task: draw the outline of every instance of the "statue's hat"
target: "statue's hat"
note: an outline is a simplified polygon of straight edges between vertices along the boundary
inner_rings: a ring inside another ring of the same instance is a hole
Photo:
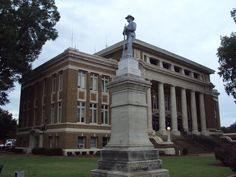
[[[132,20],[136,19],[131,15],[128,15],[125,19],[131,18]]]

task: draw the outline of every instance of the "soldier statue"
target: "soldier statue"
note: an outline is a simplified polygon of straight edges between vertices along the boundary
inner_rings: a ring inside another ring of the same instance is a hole
[[[125,19],[127,20],[128,24],[128,25],[124,27],[123,33],[124,37],[127,36],[127,41],[126,39],[127,47],[127,57],[133,57],[133,50],[132,45],[133,41],[135,38],[136,23],[134,21],[134,17],[130,15],[128,15]],[[124,51],[123,52],[124,54]]]

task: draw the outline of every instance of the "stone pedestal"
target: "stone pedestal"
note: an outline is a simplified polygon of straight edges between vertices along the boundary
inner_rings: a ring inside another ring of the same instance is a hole
[[[109,85],[112,95],[112,103],[111,107],[112,115],[112,126],[110,142],[108,144],[101,152],[101,158],[98,162],[98,168],[91,171],[91,176],[94,177],[169,177],[168,171],[164,169],[161,169],[162,162],[159,158],[158,150],[154,148],[152,144],[149,140],[147,126],[147,89],[149,89],[151,85],[149,81],[145,81],[140,75],[140,71],[138,68],[138,61],[133,58],[125,58],[120,61],[118,67],[117,76]]]

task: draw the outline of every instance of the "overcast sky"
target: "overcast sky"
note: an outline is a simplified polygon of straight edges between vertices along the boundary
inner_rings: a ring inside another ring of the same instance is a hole
[[[92,54],[104,48],[120,41],[123,39],[122,32],[124,25],[128,23],[124,18],[129,14],[133,15],[137,24],[136,35],[138,39],[182,56],[215,70],[216,74],[211,75],[211,80],[215,87],[220,93],[219,99],[221,122],[221,126],[228,126],[236,121],[236,106],[232,98],[225,93],[222,80],[217,74],[218,63],[218,59],[216,55],[217,49],[220,44],[220,36],[229,35],[236,30],[236,25],[230,15],[230,11],[236,7],[235,0],[57,0],[56,4],[61,15],[61,18],[56,27],[59,33],[59,37],[54,41],[47,42],[43,48],[38,60],[33,63],[34,68],[47,61],[62,52],[69,47],[73,47],[79,49],[80,51]],[[18,118],[20,93],[20,87],[18,84],[14,91],[10,93],[11,103],[4,107],[14,114],[14,117]]]

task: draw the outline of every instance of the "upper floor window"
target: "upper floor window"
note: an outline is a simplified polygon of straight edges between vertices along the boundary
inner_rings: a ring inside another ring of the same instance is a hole
[[[53,75],[52,78],[52,92],[56,92],[56,75]]]
[[[91,73],[90,78],[90,90],[92,90],[97,91],[98,89],[98,75],[93,73]]]
[[[84,89],[86,88],[86,72],[81,70],[78,72],[78,76],[77,85],[78,87]]]
[[[51,116],[50,123],[53,123],[55,118],[55,104],[53,104],[55,103],[51,104]]]
[[[57,109],[58,107],[57,116],[57,122],[61,122],[62,118],[62,102],[58,102],[58,105]]]
[[[169,63],[163,62],[163,68],[167,69],[171,69],[170,68],[171,65]]]
[[[190,76],[191,71],[185,69],[184,72],[186,76]]]
[[[156,59],[151,57],[150,59],[150,63],[153,65],[158,65],[159,61]]]
[[[109,77],[105,76],[103,76],[102,79],[102,92],[103,92],[107,93],[108,91]]]
[[[194,73],[194,77],[195,79],[199,79],[200,77],[200,75],[198,73]]]
[[[181,69],[180,67],[176,66],[174,66],[174,71],[180,73]]]
[[[90,114],[91,118],[90,121],[91,119],[91,123],[97,123],[97,104],[92,104],[94,103],[90,104]]]
[[[85,122],[85,118],[86,110],[85,102],[78,102],[77,105],[77,121],[80,122]]]
[[[44,79],[43,82],[43,86],[42,91],[44,96],[46,93],[46,79]]]
[[[103,124],[109,124],[109,112],[108,105],[102,105],[101,113],[102,123]]]
[[[58,86],[60,92],[63,88],[63,74],[64,73],[60,72],[58,78]]]

